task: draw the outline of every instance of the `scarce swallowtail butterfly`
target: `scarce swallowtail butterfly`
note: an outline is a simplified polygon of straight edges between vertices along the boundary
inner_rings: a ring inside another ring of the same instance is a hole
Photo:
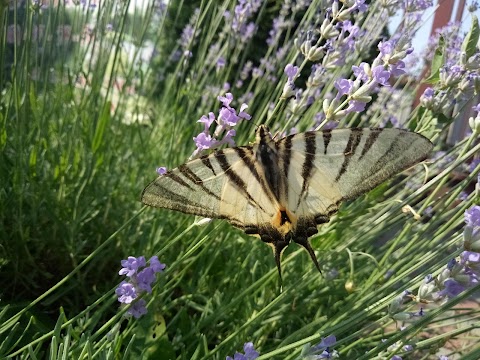
[[[337,212],[342,201],[353,199],[374,188],[389,178],[423,160],[428,156],[433,146],[428,139],[416,133],[394,128],[379,129],[361,128],[341,129],[307,132],[288,136],[279,140],[272,139],[267,126],[258,126],[256,133],[256,140],[253,145],[222,149],[188,162],[160,176],[145,188],[142,195],[142,202],[150,206],[175,210],[204,217],[225,219],[248,234],[260,236],[261,240],[272,246],[278,270],[281,278],[280,260],[282,252],[292,240],[305,248],[319,271],[320,267],[308,238],[318,232],[317,225],[329,222],[331,216]]]

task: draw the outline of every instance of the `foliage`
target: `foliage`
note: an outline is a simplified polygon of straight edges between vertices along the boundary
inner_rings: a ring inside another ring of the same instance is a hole
[[[480,107],[475,107],[466,138],[454,144],[446,142],[448,128],[466,118],[480,89],[478,35],[478,21],[473,16],[472,27],[462,44],[446,30],[437,42],[428,87],[414,108],[415,95],[422,80],[405,73],[418,17],[429,1],[388,1],[365,3],[361,1],[204,1],[191,13],[179,2],[170,5],[154,0],[139,4],[127,2],[20,2],[1,2],[0,133],[0,239],[0,357],[220,359],[242,350],[233,358],[284,359],[316,359],[325,358],[366,359],[433,358],[454,353],[475,359],[480,310],[470,305],[478,288],[480,223],[476,224],[479,193]],[[401,127],[424,134],[437,146],[431,158],[360,198],[346,203],[312,241],[323,269],[320,276],[303,250],[290,246],[283,256],[283,292],[269,247],[220,221],[207,222],[171,211],[143,208],[139,201],[141,191],[155,176],[156,166],[176,167],[195,153],[231,143],[247,144],[258,124],[266,124],[278,137],[292,132],[333,127]],[[133,285],[120,291],[118,271],[133,276],[134,257],[157,258],[167,266],[156,278],[149,274],[147,287],[131,295],[142,279],[131,277]],[[403,25],[388,39],[382,26],[402,4]],[[187,19],[179,38],[172,41],[174,19]],[[136,320],[133,308],[136,299],[149,310]],[[229,126],[221,114],[230,108],[237,118]]]

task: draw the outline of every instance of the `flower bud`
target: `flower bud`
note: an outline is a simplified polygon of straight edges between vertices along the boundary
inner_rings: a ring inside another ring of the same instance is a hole
[[[319,60],[323,57],[324,54],[323,49],[316,46],[313,46],[309,51],[307,55],[306,56],[307,59],[313,62],[315,62]]]
[[[480,116],[479,118],[478,116],[474,118],[472,117],[469,118],[469,124],[474,134],[480,134]]]
[[[337,17],[337,16],[339,9],[339,3],[335,1],[333,1],[331,9],[332,11],[332,16],[333,18]]]
[[[469,58],[467,64],[465,65],[466,69],[471,70],[476,70],[480,68],[480,54],[477,53],[475,54]]]
[[[445,269],[437,276],[438,283],[443,284],[443,282],[447,280],[447,279],[451,277],[451,271],[449,269]]]
[[[323,38],[328,39],[336,37],[339,33],[339,32],[333,25],[329,20],[330,19],[325,19],[320,28],[320,33]]]
[[[345,284],[345,288],[348,293],[353,293],[355,291],[356,287],[354,282],[352,281],[354,280],[348,280]]]
[[[329,110],[330,100],[326,98],[325,98],[323,102],[323,108],[324,114],[327,114],[328,110]]]
[[[311,40],[306,40],[301,44],[300,49],[301,53],[306,57],[307,57],[308,53],[312,47],[311,42]]]
[[[287,81],[284,86],[283,89],[282,93],[281,98],[286,99],[291,97],[295,95],[295,88],[294,84],[290,81]]]
[[[429,300],[432,298],[432,294],[438,290],[437,286],[432,282],[428,283],[425,283],[421,284],[418,291],[417,296],[420,300]]]
[[[480,252],[480,229],[476,229],[472,226],[466,225],[468,226],[465,226],[463,235],[464,239],[464,249],[468,251],[476,252]]]
[[[405,58],[407,54],[407,52],[405,51],[401,51],[393,54],[392,55],[388,60],[388,63],[391,64],[395,64],[399,61]]]
[[[351,15],[350,9],[345,9],[338,14],[337,19],[340,21],[344,21],[350,19]]]

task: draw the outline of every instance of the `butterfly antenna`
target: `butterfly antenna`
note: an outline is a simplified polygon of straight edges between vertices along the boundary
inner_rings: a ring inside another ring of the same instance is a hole
[[[300,239],[295,239],[295,242],[305,248],[309,254],[316,267],[320,273],[321,275],[322,273],[319,264],[313,249],[310,244],[307,238],[302,238]]]

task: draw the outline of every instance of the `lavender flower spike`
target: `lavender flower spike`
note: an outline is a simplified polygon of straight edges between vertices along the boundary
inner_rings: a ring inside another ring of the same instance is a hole
[[[144,256],[141,256],[137,258],[130,256],[129,256],[127,260],[122,260],[120,264],[124,267],[119,271],[119,275],[125,275],[129,277],[131,277],[137,272],[140,267],[144,267],[146,265],[146,261]]]
[[[146,266],[145,256],[141,256],[137,258],[129,256],[127,260],[122,260],[121,263],[123,267],[119,272],[120,275],[125,275],[130,278],[130,282],[124,281],[121,282],[115,291],[119,301],[123,304],[132,304],[126,314],[139,318],[139,317],[147,313],[146,301],[142,299],[137,299],[143,292],[152,293],[152,286],[156,279],[155,274],[163,271],[166,266],[159,261],[157,256],[152,256],[149,261],[150,266]]]

